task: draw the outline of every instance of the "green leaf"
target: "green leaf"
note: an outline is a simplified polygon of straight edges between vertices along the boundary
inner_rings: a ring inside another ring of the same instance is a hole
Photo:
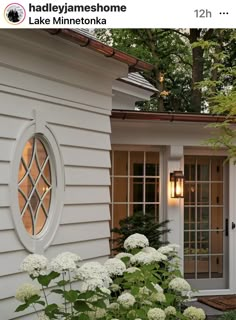
[[[51,281],[56,278],[60,276],[60,274],[56,272],[53,271],[51,272],[47,275],[39,275],[38,278],[38,282],[43,286],[44,286],[48,287]]]
[[[85,300],[90,298],[94,296],[94,291],[87,291],[78,295],[78,299],[85,299]]]
[[[35,295],[31,296],[31,297],[27,299],[26,303],[30,304],[35,303],[40,299],[40,296],[38,295]]]
[[[76,301],[75,301],[74,305],[74,309],[80,312],[92,311],[92,310],[89,306],[85,301],[78,300]]]
[[[26,304],[23,304],[17,307],[15,311],[15,312],[19,312],[25,310],[28,306],[29,308],[29,304],[28,303],[24,303]]]
[[[81,314],[80,314],[78,319],[81,320],[89,320],[90,319],[89,316],[83,313]],[[78,318],[74,319],[76,320]],[[71,319],[73,320],[73,318]]]
[[[51,292],[59,294],[63,294],[64,291],[61,289],[54,289],[52,290],[51,291]]]
[[[69,280],[62,280],[58,282],[57,281],[57,285],[61,287],[63,287],[68,284],[69,284]]]
[[[105,302],[101,299],[96,301],[90,302],[91,304],[92,305],[98,308],[100,308],[105,309],[106,307],[106,306]]]
[[[63,295],[66,300],[70,302],[71,302],[71,303],[76,301],[78,296],[77,292],[73,290],[69,290],[71,291],[65,291]]]

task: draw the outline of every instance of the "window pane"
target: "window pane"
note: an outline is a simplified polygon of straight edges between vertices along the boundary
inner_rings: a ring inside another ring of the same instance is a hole
[[[133,184],[133,201],[131,202],[142,202],[143,200],[143,184],[141,183],[142,184],[138,183],[134,183],[136,184]]]
[[[43,143],[39,138],[35,137],[30,139],[26,144],[23,151],[19,167],[18,182],[18,201],[23,223],[27,231],[31,235],[37,235],[42,229],[46,222],[49,211],[51,199],[51,192],[52,184],[50,164],[48,155]]]
[[[113,188],[114,186],[113,202],[127,202],[127,198],[128,182],[128,178],[120,178],[114,177],[114,183]]]
[[[127,176],[128,172],[128,152],[126,151],[114,151],[113,156],[114,154],[114,175],[122,175]]]
[[[156,185],[154,184],[149,183],[147,184],[146,185],[146,202],[157,202],[156,191]]]
[[[159,176],[159,153],[157,152],[147,152],[146,155],[146,175],[149,176]]]
[[[120,227],[119,226],[119,221],[125,219],[127,216],[127,204],[114,204],[113,207],[113,214],[112,221],[113,219],[112,228]]]

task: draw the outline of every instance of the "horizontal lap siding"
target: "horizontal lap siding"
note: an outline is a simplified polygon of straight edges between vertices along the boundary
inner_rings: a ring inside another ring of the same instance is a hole
[[[0,157],[0,252],[1,256],[0,275],[0,287],[7,289],[0,292],[0,308],[3,320],[18,319],[18,315],[13,312],[18,303],[14,299],[15,290],[18,285],[29,279],[19,269],[22,259],[28,254],[21,243],[14,229],[14,225],[11,215],[9,186],[11,175],[11,162],[14,155],[14,148],[24,127],[34,119],[34,110],[38,111],[40,115],[46,122],[58,142],[64,165],[65,179],[64,207],[59,228],[50,246],[45,254],[50,258],[64,251],[76,252],[85,260],[95,259],[104,260],[109,254],[109,223],[110,215],[109,208],[110,196],[109,192],[110,178],[109,172],[110,168],[110,127],[109,108],[103,104],[110,104],[110,98],[105,94],[93,92],[90,96],[88,90],[75,88],[68,89],[68,86],[61,85],[61,92],[67,90],[64,101],[61,97],[47,97],[36,92],[32,94],[17,88],[12,88],[13,94],[5,88],[0,88],[0,146],[1,150]],[[10,70],[7,77],[10,81],[16,71]],[[56,82],[53,93],[59,90],[60,84]],[[21,317],[21,319],[34,319],[33,315]],[[69,101],[70,92],[74,101]],[[34,78],[31,74],[26,82]],[[21,75],[17,73],[18,84]],[[42,88],[46,87],[46,80]]]

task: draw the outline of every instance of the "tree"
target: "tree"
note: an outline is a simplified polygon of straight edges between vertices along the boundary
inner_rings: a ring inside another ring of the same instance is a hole
[[[223,42],[215,46],[223,45],[225,48],[223,56],[221,52],[216,50],[214,56],[214,64],[212,68],[213,71],[218,74],[217,81],[211,80],[207,82],[203,82],[201,85],[206,88],[206,97],[211,113],[216,115],[220,115],[225,117],[224,121],[220,123],[216,123],[211,126],[218,129],[217,134],[212,138],[208,140],[208,144],[216,148],[223,147],[227,149],[228,153],[228,159],[232,158],[236,161],[236,147],[235,143],[236,139],[236,131],[235,127],[236,121],[236,62],[234,58],[236,53],[236,29],[226,34],[224,32],[221,34],[225,36]]]
[[[204,110],[206,102],[201,87],[197,84],[207,80],[217,81],[219,74],[211,69],[217,62],[214,57],[214,53],[221,54],[227,53],[229,58],[228,63],[231,63],[235,57],[235,50],[232,54],[232,47],[227,44],[228,40],[231,36],[233,30],[225,29],[199,29],[111,29],[104,31],[104,29],[98,30],[96,33],[99,38],[117,48],[153,64],[154,68],[151,74],[143,74],[159,91],[149,102],[139,103],[140,108],[146,110],[194,112],[200,112]],[[211,43],[218,44],[212,47]]]

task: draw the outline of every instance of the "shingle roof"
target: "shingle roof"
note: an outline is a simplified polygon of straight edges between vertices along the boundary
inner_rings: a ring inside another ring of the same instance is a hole
[[[148,81],[139,73],[137,72],[132,72],[128,74],[128,77],[120,78],[119,81],[125,82],[135,86],[140,87],[147,90],[154,92],[158,92],[158,90]]]

